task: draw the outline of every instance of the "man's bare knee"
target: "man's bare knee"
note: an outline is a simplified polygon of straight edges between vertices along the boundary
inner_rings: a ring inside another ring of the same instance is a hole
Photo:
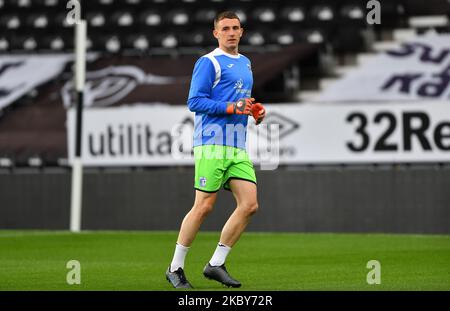
[[[191,214],[192,213],[199,217],[203,219],[205,217],[211,212],[215,203],[217,194],[216,193],[208,194],[201,192],[197,190],[194,204],[191,210]]]
[[[212,210],[214,205],[209,202],[205,201],[202,202],[196,202],[192,209],[192,212],[202,218],[206,217]]]
[[[252,216],[253,215],[257,212],[259,207],[257,202],[255,201],[251,202],[245,202],[240,205],[241,210],[248,216]]]

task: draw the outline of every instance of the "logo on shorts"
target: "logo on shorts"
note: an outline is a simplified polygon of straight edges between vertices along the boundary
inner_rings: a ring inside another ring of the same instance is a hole
[[[204,177],[200,177],[199,182],[201,187],[205,187],[206,185],[207,179]]]

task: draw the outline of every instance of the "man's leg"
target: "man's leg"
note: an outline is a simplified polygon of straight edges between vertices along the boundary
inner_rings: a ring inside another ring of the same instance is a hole
[[[196,190],[196,194],[194,204],[192,208],[185,217],[182,222],[177,241],[177,243],[186,247],[189,247],[192,243],[201,225],[206,217],[212,210],[216,200],[217,196],[217,192],[213,193],[209,193]]]
[[[180,267],[184,269],[184,265],[185,257],[191,244],[192,244],[200,227],[207,215],[211,212],[217,197],[217,193],[209,193],[196,190],[196,194],[194,204],[191,210],[187,213],[182,222],[177,241],[177,243],[170,269],[172,272],[177,270]]]
[[[232,179],[230,182],[230,187],[237,203],[237,207],[223,227],[220,239],[220,243],[226,245],[231,248],[236,243],[248,224],[252,215],[255,214],[258,209],[257,194],[257,189],[256,184],[248,181],[236,179]]]
[[[192,208],[184,218],[180,229],[174,254],[173,259],[165,275],[175,288],[179,278],[182,283],[186,283],[190,286],[184,275],[184,261],[190,246],[194,240],[201,225],[214,206],[217,196],[217,192],[220,188],[222,183],[224,171],[223,166],[222,155],[224,151],[223,146],[217,145],[194,146],[195,164],[195,168],[194,187],[196,190],[195,200]]]
[[[194,204],[192,208],[184,218],[180,230],[173,258],[169,268],[166,273],[166,277],[173,286],[177,288],[188,288],[192,287],[186,279],[184,272],[184,263],[189,247],[192,243],[201,225],[206,217],[212,209],[216,200],[217,193],[208,193],[196,190],[196,194]]]
[[[228,273],[224,265],[226,258],[232,247],[236,243],[248,224],[252,215],[256,212],[258,208],[256,184],[248,181],[236,179],[232,179],[230,182],[230,186],[237,203],[237,207],[224,226],[221,234],[220,241],[211,259],[204,269],[204,275],[209,278],[216,280],[228,286],[237,287],[241,286],[240,282],[232,278]]]

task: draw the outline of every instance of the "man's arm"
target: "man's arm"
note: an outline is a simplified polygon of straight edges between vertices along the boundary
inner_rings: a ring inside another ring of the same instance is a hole
[[[207,57],[201,57],[195,64],[193,73],[191,83],[188,101],[188,107],[190,111],[211,114],[226,114],[227,104],[226,102],[215,101],[211,99],[211,94],[214,82],[216,78],[214,65],[212,63]]]

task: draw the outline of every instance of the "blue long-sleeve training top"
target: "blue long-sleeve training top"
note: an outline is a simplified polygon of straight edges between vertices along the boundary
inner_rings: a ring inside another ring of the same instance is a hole
[[[245,149],[248,115],[226,114],[227,102],[235,102],[242,98],[250,98],[253,84],[253,79],[250,60],[246,57],[240,54],[234,55],[229,54],[218,48],[213,51],[199,58],[194,67],[189,94],[188,102],[188,106],[191,111],[195,112],[194,133],[194,137],[193,146],[213,144],[230,146]]]

